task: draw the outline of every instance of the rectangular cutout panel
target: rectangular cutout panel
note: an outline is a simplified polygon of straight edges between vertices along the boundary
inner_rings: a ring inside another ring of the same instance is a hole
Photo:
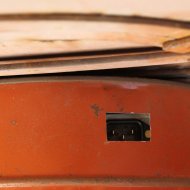
[[[107,134],[107,140],[110,141],[150,141],[151,136],[150,125],[150,114],[146,113],[120,113],[106,113]]]

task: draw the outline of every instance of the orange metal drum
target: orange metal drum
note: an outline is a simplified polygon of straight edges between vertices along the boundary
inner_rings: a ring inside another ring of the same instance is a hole
[[[147,81],[127,79],[105,78],[99,79],[94,78],[83,80],[78,79],[50,78],[39,78],[35,79],[18,81],[2,81],[0,85],[0,173],[1,177],[0,182],[0,187],[17,189],[21,188],[36,189],[86,189],[141,189],[136,186],[148,186],[152,187],[167,186],[181,187],[186,186],[190,186],[190,87],[173,83],[167,84],[160,81]],[[150,113],[151,121],[151,142],[108,142],[106,135],[106,112],[139,113]]]

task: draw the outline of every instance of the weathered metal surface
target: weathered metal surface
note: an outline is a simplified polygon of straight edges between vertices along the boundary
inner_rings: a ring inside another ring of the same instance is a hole
[[[110,189],[114,188],[119,189],[128,189],[126,190],[135,189],[133,190],[140,189],[144,189],[145,187],[149,189],[154,189],[152,188],[160,189],[161,187],[165,189],[175,189],[175,187],[179,187],[176,189],[183,189],[189,187],[189,179],[169,178],[162,178],[164,179],[156,178],[144,178],[142,179],[134,178],[87,178],[89,177],[83,178],[75,178],[69,177],[71,178],[31,178],[13,179],[15,178],[4,179],[0,180],[0,186],[1,190],[3,188],[8,189],[8,188],[20,190],[18,189],[28,189],[30,188],[35,190],[36,189],[61,189],[59,188],[82,189],[84,188],[89,189]]]
[[[124,79],[90,79],[82,80],[78,78],[70,80],[57,78],[43,79],[20,81],[1,81],[0,88],[0,100],[1,104],[0,115],[0,173],[4,182],[0,181],[0,188],[2,184],[12,185],[15,189],[21,183],[20,188],[27,187],[23,184],[29,179],[28,188],[43,188],[47,189],[52,188],[56,188],[56,179],[60,179],[59,183],[61,187],[74,188],[76,189],[81,187],[89,189],[97,188],[101,189],[107,188],[145,186],[190,186],[190,171],[189,167],[190,157],[190,146],[189,142],[190,134],[190,122],[189,118],[190,112],[190,90],[189,86],[181,86],[173,83],[169,84],[165,84],[161,82],[139,81],[135,81]],[[150,113],[151,117],[151,128],[152,138],[150,142],[108,142],[106,139],[106,112],[121,112]],[[32,181],[33,178],[42,179],[43,187],[38,187],[39,181]],[[94,179],[100,179],[94,187],[92,184]],[[111,178],[114,181],[110,184],[105,181]],[[72,184],[72,178],[78,185]],[[117,179],[121,180],[117,186]],[[50,183],[45,179],[50,178]],[[93,181],[87,183],[88,179]],[[171,183],[173,179],[176,183]]]

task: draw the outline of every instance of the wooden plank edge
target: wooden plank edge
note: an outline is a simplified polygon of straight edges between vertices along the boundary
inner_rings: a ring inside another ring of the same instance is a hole
[[[165,52],[160,53],[151,53],[136,55],[132,55],[128,56],[122,55],[112,57],[86,58],[82,59],[60,60],[51,60],[51,59],[39,62],[27,62],[19,64],[7,64],[9,65],[4,64],[0,65],[0,76],[26,75],[35,74],[55,73],[66,72],[80,71],[99,70],[109,69],[124,68],[142,67],[149,66],[173,65],[179,64],[179,67],[181,63],[189,63],[190,58],[190,54],[182,54],[182,55]]]

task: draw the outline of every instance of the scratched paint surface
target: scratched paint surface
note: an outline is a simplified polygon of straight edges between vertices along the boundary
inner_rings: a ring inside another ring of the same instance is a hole
[[[1,117],[0,122],[0,173],[2,177],[45,176],[103,177],[109,176],[120,177],[190,177],[189,163],[190,159],[190,146],[189,142],[190,134],[190,122],[189,118],[190,110],[190,103],[189,99],[190,91],[189,87],[182,87],[175,85],[164,85],[161,83],[152,83],[134,82],[134,89],[133,82],[122,81],[121,82],[79,81],[61,82],[47,82],[12,84],[0,84],[0,102],[1,106],[0,113]],[[147,143],[131,142],[119,142],[115,143],[106,141],[106,112],[126,112],[151,113],[152,141]]]

